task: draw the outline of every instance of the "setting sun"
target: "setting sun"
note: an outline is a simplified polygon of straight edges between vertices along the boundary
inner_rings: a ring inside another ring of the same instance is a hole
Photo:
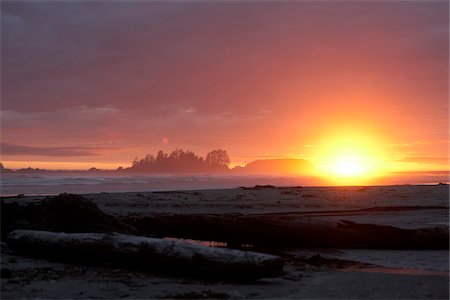
[[[357,157],[347,156],[349,157],[345,157],[339,158],[333,163],[331,167],[334,173],[347,177],[354,176],[356,176],[364,174],[365,170],[362,159],[358,157]]]
[[[319,176],[327,178],[338,184],[355,184],[362,183],[380,174],[384,169],[385,160],[383,152],[379,142],[376,137],[369,137],[369,135],[353,134],[341,135],[334,133],[331,138],[323,139],[316,151],[314,155],[314,160],[317,168],[317,172]]]

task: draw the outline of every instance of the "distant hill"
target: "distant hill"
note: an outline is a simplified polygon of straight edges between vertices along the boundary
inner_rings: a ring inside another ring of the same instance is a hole
[[[250,163],[243,167],[235,167],[233,170],[234,173],[243,174],[276,174],[299,175],[311,175],[313,171],[313,165],[309,161],[301,159],[267,159],[265,160],[257,160]]]

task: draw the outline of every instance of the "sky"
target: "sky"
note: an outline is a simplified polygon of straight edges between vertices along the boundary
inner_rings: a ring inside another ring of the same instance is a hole
[[[204,155],[212,149],[221,148],[228,151],[233,165],[241,165],[256,159],[271,158],[304,158],[318,164],[331,152],[356,143],[364,143],[363,152],[374,152],[394,170],[448,169],[449,111],[449,1],[168,1],[1,1],[1,159],[6,167],[26,167],[74,169],[91,167],[110,168],[130,165],[133,159],[161,149],[167,152],[180,148]]]

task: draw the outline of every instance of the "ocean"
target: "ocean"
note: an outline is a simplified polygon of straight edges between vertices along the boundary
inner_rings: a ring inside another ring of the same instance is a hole
[[[14,196],[19,194],[30,195],[54,195],[62,193],[78,193],[76,194],[111,192],[128,192],[174,190],[214,189],[233,188],[244,186],[264,185],[285,186],[324,186],[333,184],[321,179],[308,177],[253,175],[175,175],[153,174],[111,174],[105,173],[93,174],[81,172],[15,172],[1,174],[0,191],[0,196]],[[440,182],[449,183],[448,172],[430,172],[428,173],[415,173],[411,175],[397,174],[377,179],[366,184],[357,185],[392,185],[415,184],[436,184]]]
[[[170,190],[216,189],[225,188],[235,188],[241,186],[252,186],[258,184],[268,184],[284,186],[295,185],[306,182],[308,180],[295,177],[255,176],[221,175],[148,175],[144,174],[122,175],[113,175],[95,174],[95,175],[75,173],[44,174],[32,173],[25,174],[11,173],[2,174],[0,187],[2,196],[9,196],[21,194],[30,195],[52,195],[62,193],[75,193],[82,194],[86,193],[119,192],[155,191]]]

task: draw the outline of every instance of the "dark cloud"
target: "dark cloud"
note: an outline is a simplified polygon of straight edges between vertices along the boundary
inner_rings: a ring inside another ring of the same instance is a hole
[[[83,147],[33,147],[21,145],[6,143],[1,143],[0,147],[2,154],[7,155],[27,156],[31,155],[36,156],[51,156],[64,157],[87,156],[95,156],[99,155],[95,148]]]
[[[199,110],[217,112],[231,106],[237,112],[253,107],[257,102],[273,106],[286,81],[299,80],[307,90],[311,81],[322,80],[324,85],[329,77],[336,81],[335,74],[326,74],[333,68],[347,68],[343,72],[355,71],[367,73],[368,61],[384,59],[376,68],[392,70],[389,64],[394,59],[404,61],[402,68],[420,56],[421,60],[442,62],[446,57],[447,16],[444,3],[365,3],[361,4],[321,2],[316,4],[305,2],[270,3],[232,2],[227,3],[191,2],[86,2],[82,1],[60,2],[9,2],[2,2],[3,63],[4,109],[23,111],[45,111],[83,105],[94,107],[109,105],[128,110],[144,108],[148,113],[165,113],[167,104],[197,106]],[[416,61],[412,66],[418,70]],[[429,72],[421,67],[420,72]]]
[[[220,146],[237,155],[260,155],[262,151],[283,152],[304,142],[301,138],[316,128],[328,127],[333,120],[352,118],[366,124],[377,113],[387,120],[377,123],[403,136],[406,128],[439,138],[446,135],[448,127],[448,1],[287,1],[283,2],[257,1],[1,1],[2,60],[1,77],[2,140],[38,148],[43,145],[106,145],[110,143],[142,149],[146,145],[154,145],[167,135],[177,147],[203,145],[210,148]],[[358,115],[341,107],[360,108]],[[388,123],[389,114],[398,121],[395,125]],[[443,120],[438,127],[428,120]],[[77,149],[89,153],[93,149]],[[287,132],[294,132],[293,136],[287,137]]]

